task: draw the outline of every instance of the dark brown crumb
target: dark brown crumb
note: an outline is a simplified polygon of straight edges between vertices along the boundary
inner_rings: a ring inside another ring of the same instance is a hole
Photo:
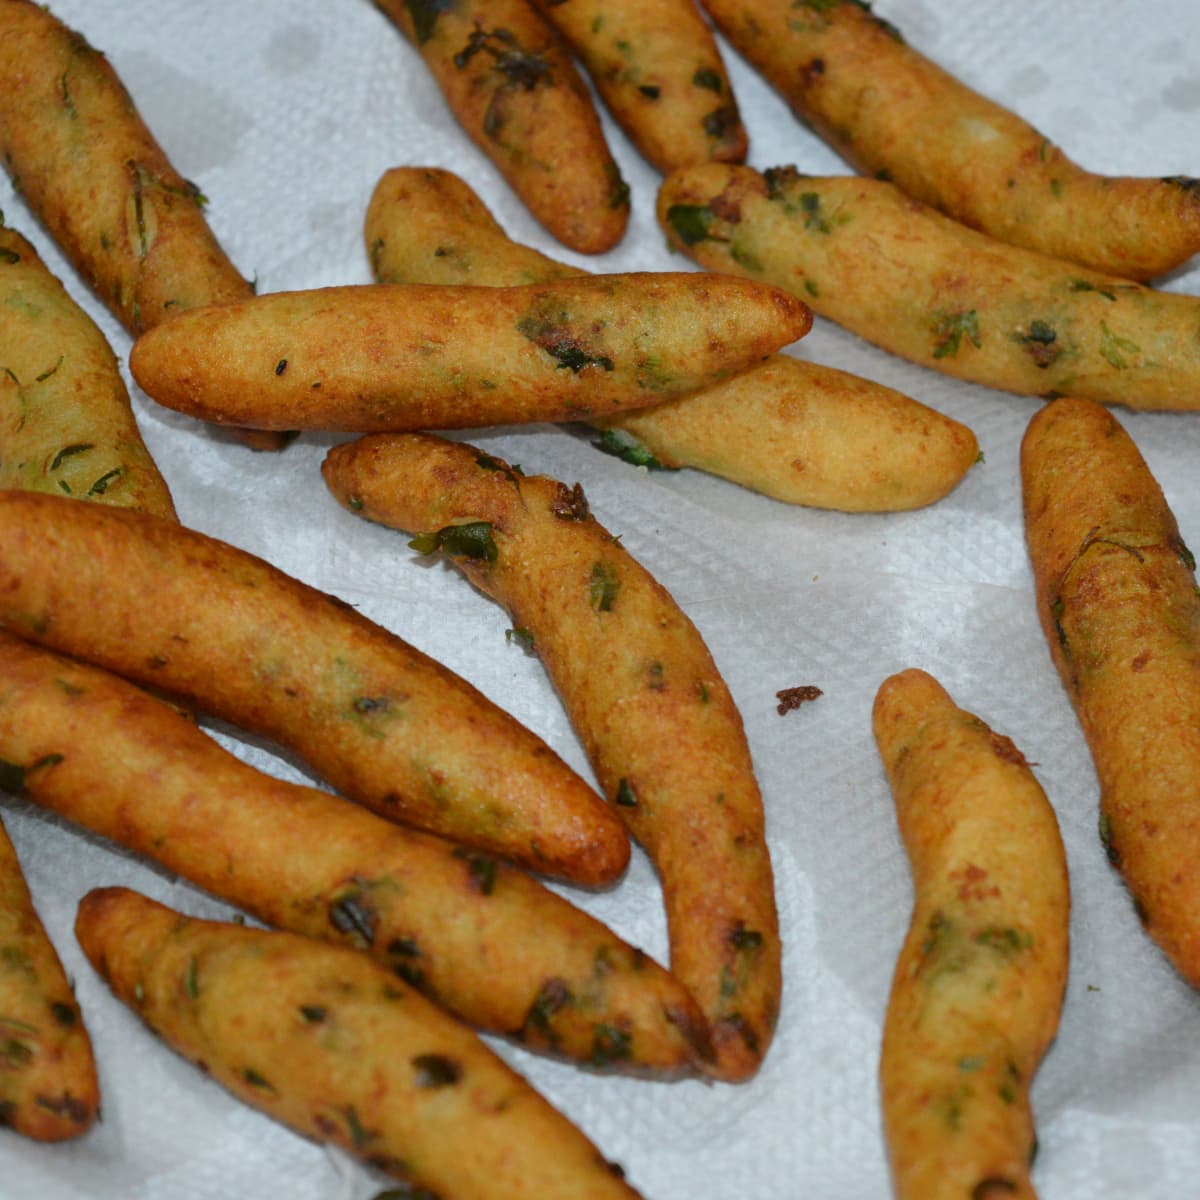
[[[823,693],[821,689],[813,685],[803,685],[781,690],[776,693],[778,701],[777,712],[781,715],[798,708],[805,703],[819,698]]]
[[[990,733],[991,748],[997,757],[1020,766],[1029,766],[1023,754],[1007,736],[993,732]]]

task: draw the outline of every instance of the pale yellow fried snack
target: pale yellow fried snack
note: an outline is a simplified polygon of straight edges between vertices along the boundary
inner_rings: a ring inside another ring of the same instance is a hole
[[[252,285],[243,278],[222,250],[205,218],[201,191],[179,175],[144,123],[125,87],[104,55],[35,0],[0,0],[0,155],[14,183],[78,271],[134,337],[187,308],[243,299],[253,294]],[[237,437],[255,450],[280,449],[287,441],[275,432],[239,429]]]
[[[908,194],[997,239],[1124,278],[1145,280],[1172,270],[1200,250],[1200,181],[1185,177],[1148,178],[1108,177],[1083,170],[1025,120],[972,90],[907,44],[894,24],[876,17],[858,0],[702,0],[714,21],[735,47],[780,91],[800,117],[862,173],[893,181]]]
[[[488,156],[535,218],[564,245],[583,253],[601,253],[615,246],[625,232],[629,214],[629,190],[608,147],[590,95],[558,33],[524,0],[376,0],[377,4],[417,49],[468,137]]]
[[[941,498],[955,486],[980,453],[970,429],[893,390],[850,374],[785,355],[773,355],[728,381],[685,398],[596,422],[605,432],[599,445],[631,462],[669,468],[695,467],[786,502],[847,511],[886,511],[915,508]],[[511,286],[584,274],[509,239],[471,188],[451,172],[427,168],[394,168],[383,175],[374,190],[364,226],[373,273],[379,282]]]
[[[0,824],[0,1125],[41,1141],[59,1141],[79,1136],[92,1125],[98,1113],[99,1091],[90,1040],[65,972],[38,916],[9,837]],[[25,770],[10,761],[0,760],[3,776],[0,783],[7,791],[19,785],[21,774],[48,769],[50,762],[31,762]]]
[[[1065,398],[1039,411],[1023,438],[1021,459],[1026,532],[1040,618],[1051,655],[1074,706],[1092,754],[1100,784],[1100,834],[1110,861],[1120,870],[1147,931],[1187,981],[1200,988],[1200,601],[1193,558],[1158,484],[1129,435],[1106,410],[1085,401]]]
[[[896,965],[883,1035],[880,1080],[884,1130],[897,1200],[998,1200],[1002,1197],[1035,1197],[1028,1173],[1036,1143],[1028,1093],[1035,1072],[1057,1030],[1067,976],[1069,896],[1066,860],[1053,809],[1014,743],[956,705],[935,679],[920,670],[907,670],[884,681],[875,700],[873,719],[876,740],[893,790],[900,831],[910,859],[915,895],[910,927]]]
[[[1069,394],[1140,409],[1200,409],[1200,298],[1154,290],[997,241],[948,219],[883,181],[851,177],[809,178],[786,166],[761,173],[745,167],[708,164],[675,172],[660,189],[657,215],[671,243],[710,270],[727,271],[786,287],[823,315],[890,352],[961,379],[1019,393],[1047,396]]]
[[[375,435],[331,449],[322,467],[325,480],[341,503],[364,517],[421,534],[415,545],[425,553],[440,549],[484,592],[502,604],[553,680],[604,791],[660,873],[667,913],[671,971],[696,998],[711,1027],[716,1054],[713,1075],[736,1081],[753,1075],[769,1047],[779,1007],[781,950],[763,808],[740,716],[700,634],[668,594],[590,514],[582,492],[544,476],[529,477],[465,444],[425,435]]]
[[[741,162],[746,157],[747,139],[727,72],[711,32],[692,0],[625,0],[618,4],[598,0],[534,0],[539,11],[561,33],[584,64],[608,110],[643,155],[664,174],[677,166],[712,160]]]
[[[725,379],[808,332],[812,318],[805,303],[779,289],[724,276],[686,272],[596,276],[506,289],[373,284],[271,294],[240,303],[187,312],[137,340],[129,362],[135,378],[148,395],[168,407],[217,421],[271,428],[391,431],[586,418],[659,403]]]
[[[39,806],[117,842],[269,924],[358,948],[474,1026],[598,1069],[659,1076],[689,1073],[708,1052],[706,1022],[679,982],[600,923],[524,874],[483,853],[396,825],[325,792],[275,779],[243,763],[167,706],[114,675],[0,633],[0,759],[9,764],[10,785]]]
[[[241,549],[146,514],[33,493],[0,492],[0,622],[19,636],[98,664],[287,746],[344,794],[383,813],[543,871],[593,885],[613,882],[627,865],[629,840],[606,804],[547,745],[452,672],[338,600],[303,584]]]
[[[334,1145],[429,1194],[464,1200],[525,1200],[532,1197],[560,1197],[564,1200],[632,1200],[638,1195],[584,1135],[469,1031],[364,956],[292,935],[190,918],[125,888],[104,888],[87,893],[79,905],[75,931],[86,954],[117,996],[171,1047],[240,1099],[309,1138]]]
[[[102,333],[46,267],[28,241],[11,229],[0,228],[0,306],[4,313],[0,339],[0,487],[49,492],[131,507],[166,517],[175,517],[171,496],[140,435],[117,362]]]

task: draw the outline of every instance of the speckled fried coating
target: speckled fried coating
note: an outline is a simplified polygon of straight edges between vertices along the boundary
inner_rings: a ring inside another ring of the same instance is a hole
[[[171,495],[141,439],[118,364],[102,333],[45,266],[30,243],[14,230],[0,227],[0,305],[5,315],[0,327],[0,486],[104,501],[174,518]]]
[[[812,315],[802,301],[776,288],[722,276],[688,272],[596,276],[507,289],[373,284],[271,294],[236,304],[189,312],[137,340],[130,358],[131,371],[146,393],[166,406],[219,422],[278,428],[378,431],[475,427],[501,423],[580,419],[660,403],[725,378],[809,332]]]
[[[905,42],[899,30],[859,0],[704,0],[705,7],[732,44],[780,91],[799,117],[863,174],[891,180],[910,195],[999,240],[1128,279],[1146,280],[1174,269],[1200,250],[1200,180],[1179,176],[1160,178],[1109,177],[1085,171],[1022,118],[970,89]]]
[[[36,911],[11,841],[0,824],[0,1125],[41,1141],[59,1141],[80,1136],[92,1125],[98,1113],[99,1091],[91,1044],[70,984]],[[7,761],[0,761],[4,788],[12,789],[23,769]],[[31,762],[25,770],[34,773],[50,768],[50,762]]]
[[[217,242],[203,214],[204,198],[196,185],[180,176],[147,128],[123,84],[104,55],[35,0],[0,0],[0,155],[14,183],[79,272],[134,337],[188,308],[243,299],[254,293]],[[236,436],[254,449],[280,449],[286,442],[278,433],[240,429]]]
[[[629,218],[629,191],[611,154],[589,92],[559,35],[525,0],[458,0],[453,5],[436,0],[376,0],[377,4],[419,52],[463,130],[498,169],[535,218],[561,243],[580,253],[603,253],[619,243]]]
[[[773,355],[730,380],[681,399],[596,422],[605,433],[599,445],[638,465],[669,468],[695,467],[786,502],[847,511],[886,511],[914,508],[938,500],[955,486],[980,454],[975,437],[967,427],[889,388],[834,369],[784,355]],[[583,274],[509,239],[471,188],[451,172],[429,168],[394,168],[380,178],[368,208],[364,232],[373,270],[379,282],[511,286]]]
[[[995,1200],[1036,1196],[1028,1175],[1036,1141],[1028,1093],[1034,1074],[1057,1030],[1068,970],[1069,891],[1065,855],[1053,810],[1020,751],[976,716],[957,707],[937,681],[921,670],[908,670],[884,680],[876,699],[872,723],[894,796],[900,831],[911,862],[915,896],[910,928],[897,962],[885,1022],[880,1068],[883,1121],[896,1200]]]
[[[631,1200],[636,1194],[583,1134],[471,1033],[375,964],[352,952],[290,935],[186,917],[127,889],[92,890],[80,903],[75,929],[86,954],[117,996],[163,1040],[244,1102],[316,1141],[331,1143],[384,1171],[410,1182],[420,1193],[470,1200],[517,1200],[535,1196],[582,1200]]]
[[[528,477],[465,444],[423,435],[377,436],[333,448],[322,465],[326,482],[340,502],[368,519],[422,534],[414,544],[424,552],[441,549],[477,587],[501,603],[548,670],[587,752],[602,788],[660,873],[667,913],[671,972],[689,988],[711,1025],[716,1056],[713,1074],[728,1081],[747,1078],[758,1068],[772,1037],[780,1000],[780,941],[762,804],[739,713],[698,631],[668,594],[590,514],[582,492],[544,476]]]
[[[608,110],[646,159],[664,173],[678,166],[711,160],[740,162],[746,157],[747,139],[730,82],[713,35],[692,0],[624,0],[618,4],[600,0],[534,0],[538,10],[561,33],[584,64]]]
[[[0,0],[0,150],[16,185],[79,270],[133,335],[159,324],[175,310],[242,299],[252,291],[226,257],[205,221],[200,190],[178,175],[139,116],[131,99],[104,55],[33,0]]]
[[[996,241],[946,218],[883,181],[849,177],[815,178],[786,167],[759,173],[749,168],[711,164],[676,172],[666,180],[659,194],[658,215],[671,243],[705,267],[776,283],[804,299],[817,312],[892,353],[958,378],[1013,392],[1051,397],[1068,394],[1139,409],[1195,409],[1200,407],[1200,299],[1163,292]]]
[[[1025,434],[1021,458],[1026,532],[1040,618],[1051,655],[1074,706],[1092,754],[1100,784],[1100,834],[1110,861],[1120,870],[1147,931],[1187,981],[1200,988],[1200,600],[1194,562],[1160,488],[1131,438],[1110,413],[1086,401],[1063,399],[1039,411]]]
[[[96,663],[145,685],[155,686],[241,727],[285,744],[343,793],[383,813],[546,872],[593,885],[613,881],[625,868],[629,851],[625,833],[602,800],[541,741],[459,677],[347,606],[226,543],[145,514],[32,493],[0,492],[0,622],[21,637]]]
[[[144,856],[271,925],[357,948],[474,1026],[598,1069],[658,1075],[687,1074],[707,1051],[707,1027],[692,999],[663,969],[598,922],[526,875],[492,857],[394,824],[324,792],[275,779],[245,764],[163,703],[116,676],[0,633],[0,759],[9,764],[10,784],[37,805]]]

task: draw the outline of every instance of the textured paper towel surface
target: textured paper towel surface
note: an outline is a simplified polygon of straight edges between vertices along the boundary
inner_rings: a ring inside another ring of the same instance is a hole
[[[745,1086],[669,1085],[592,1077],[503,1046],[499,1050],[570,1114],[651,1200],[720,1195],[749,1200],[861,1200],[888,1194],[875,1080],[881,1017],[911,898],[908,871],[868,723],[874,691],[889,672],[919,665],[1025,751],[1058,811],[1073,887],[1072,972],[1061,1032],[1034,1088],[1041,1148],[1035,1176],[1042,1196],[1062,1200],[1172,1200],[1196,1194],[1200,1157],[1200,1003],[1145,937],[1096,837],[1096,786],[1090,760],[1037,628],[1020,519],[1016,447],[1037,402],[960,384],[891,358],[822,323],[794,352],[889,383],[971,425],[987,457],[949,498],[920,513],[860,517],[788,507],[695,472],[650,475],[597,453],[577,431],[544,427],[490,431],[473,439],[533,470],[584,483],[595,514],[668,587],[700,628],[741,705],[764,792],[786,948],[786,996],[777,1040],[761,1075]],[[176,165],[208,195],[210,220],[237,265],[265,291],[367,280],[361,218],[378,175],[395,164],[443,165],[465,175],[515,237],[597,269],[681,269],[652,221],[656,177],[610,124],[610,140],[635,197],[629,235],[613,253],[589,263],[552,245],[450,119],[417,57],[367,0],[56,1],[53,9],[109,54]],[[90,886],[127,883],[197,915],[228,915],[228,907],[13,800],[2,805],[42,912],[75,980],[100,1060],[104,1122],[79,1143],[46,1149],[0,1132],[0,1199],[198,1200],[275,1194],[301,1200],[362,1200],[386,1185],[242,1107],[155,1041],[101,986],[70,935],[75,903]],[[138,415],[184,520],[349,601],[475,682],[586,772],[584,757],[538,664],[504,641],[505,617],[446,568],[422,566],[400,537],[339,510],[323,487],[317,467],[333,437],[306,436],[281,455],[255,455],[134,394]],[[1088,167],[1119,174],[1199,174],[1200,10],[1192,0],[1161,0],[1146,10],[1112,0],[994,0],[988,5],[879,0],[877,11],[972,85],[1010,104]],[[1186,540],[1200,542],[1200,415],[1120,413],[1175,507]],[[727,54],[758,168],[792,162],[815,174],[847,168],[791,118],[782,102],[732,54]],[[654,955],[666,954],[657,883],[640,855],[619,889],[579,901]],[[125,357],[130,341],[79,284],[4,178],[0,199],[7,221],[31,237]],[[812,682],[825,696],[784,718],[775,714],[775,691]],[[294,768],[227,737],[246,758],[293,778]],[[1200,293],[1200,266],[1166,281],[1171,290]]]

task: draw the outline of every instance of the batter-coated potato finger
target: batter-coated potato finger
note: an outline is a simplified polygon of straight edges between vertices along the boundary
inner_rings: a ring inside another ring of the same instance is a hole
[[[254,293],[217,242],[203,214],[204,197],[196,186],[178,174],[141,118],[129,94],[104,55],[35,0],[0,0],[0,155],[16,186],[79,272],[134,337],[184,309],[244,299]],[[286,442],[278,433],[239,429],[237,437],[255,450],[280,449]]]
[[[0,824],[0,1125],[41,1141],[60,1141],[81,1135],[92,1125],[98,1113],[99,1093],[92,1047],[69,981],[38,916],[9,837]],[[11,787],[21,769],[3,760],[4,787]],[[45,770],[51,763],[30,763],[29,771]]]
[[[527,477],[467,445],[425,435],[377,436],[333,448],[323,464],[324,478],[339,501],[362,516],[421,535],[414,544],[424,552],[442,549],[475,585],[502,604],[548,670],[605,792],[660,873],[666,905],[672,972],[695,996],[712,1029],[718,1077],[737,1081],[754,1073],[767,1050],[779,1009],[780,943],[762,805],[739,713],[699,633],[663,588],[590,515],[582,493],[544,476]]]
[[[590,95],[557,32],[524,0],[376,0],[377,4],[418,50],[466,134],[490,158],[535,218],[561,243],[581,253],[603,253],[618,243],[625,232],[629,214],[629,191],[609,150]]]
[[[374,284],[265,295],[249,301],[186,313],[137,340],[130,358],[131,371],[146,393],[168,407],[213,420],[269,428],[398,431],[586,418],[659,403],[724,379],[808,332],[812,317],[805,303],[779,289],[724,276],[689,273],[640,273],[579,278],[505,289]]]
[[[624,0],[620,4],[595,0],[536,0],[536,8],[558,29],[582,61],[610,113],[641,153],[664,174],[675,167],[705,161],[743,161],[748,142],[728,77],[712,33],[691,0]]]
[[[881,180],[807,177],[787,166],[762,173],[743,167],[708,164],[675,172],[660,189],[657,215],[672,244],[707,268],[773,282],[804,298],[813,310],[890,352],[961,379],[1019,393],[1047,396],[1069,394],[1140,409],[1200,409],[1200,298],[1157,291],[997,241],[948,219]]]
[[[896,1200],[990,1200],[1001,1197],[1035,1197],[1028,1173],[1036,1141],[1028,1094],[1033,1076],[1057,1030],[1068,970],[1069,889],[1065,856],[1053,810],[1019,750],[977,717],[957,707],[937,681],[922,671],[907,670],[884,681],[875,702],[872,724],[894,796],[900,832],[910,858],[915,896],[910,928],[896,964],[883,1035],[880,1077],[883,1122]]]
[[[102,333],[48,270],[28,241],[12,230],[0,227],[0,307],[5,313],[0,329],[0,372],[5,378],[0,390],[0,487],[26,489],[104,501],[174,518],[171,496],[139,433],[119,366]]]
[[[861,0],[703,0],[707,9],[728,40],[779,90],[798,115],[863,174],[889,179],[910,195],[995,238],[1120,277],[1145,280],[1172,270],[1200,250],[1200,181],[1184,177],[1150,178],[1108,177],[1085,171],[1023,119],[970,89],[907,44],[894,25],[873,15]]]
[[[565,1200],[632,1200],[637,1196],[586,1137],[471,1033],[375,964],[355,953],[291,935],[190,918],[125,888],[107,888],[88,892],[79,905],[75,931],[87,956],[115,993],[165,1042],[240,1099],[315,1141],[334,1144],[371,1165],[411,1183],[416,1195],[452,1196],[457,1200],[521,1200],[527,1197],[561,1197]]]
[[[139,116],[127,92],[103,54],[33,0],[0,0],[0,153],[21,192],[72,261],[133,335],[155,326],[180,309],[244,299],[252,290],[220,249],[203,215],[203,198],[196,186],[179,176]]]
[[[943,497],[978,458],[979,448],[970,429],[897,392],[853,375],[784,355],[773,355],[730,380],[684,398],[597,422],[607,433],[600,445],[633,462],[702,469],[783,501],[846,511],[879,511],[915,508]],[[509,286],[583,274],[509,239],[471,188],[451,172],[427,168],[394,168],[380,178],[367,211],[365,234],[373,271],[380,282]]]
[[[228,544],[142,513],[31,493],[0,491],[0,621],[16,634],[160,688],[234,724],[287,745],[341,792],[383,813],[546,872],[591,884],[610,882],[623,871],[630,850],[623,830],[603,801],[540,740],[456,675],[345,605]]]
[[[1200,601],[1193,559],[1160,488],[1132,440],[1110,413],[1086,401],[1063,399],[1041,410],[1030,423],[1021,448],[1026,532],[1041,624],[1053,659],[1077,713],[1100,780],[1100,834],[1111,862],[1120,870],[1147,931],[1187,981],[1200,988]]]
[[[472,1025],[598,1069],[661,1075],[687,1074],[708,1051],[706,1022],[680,983],[600,923],[520,871],[481,853],[394,824],[325,792],[275,779],[243,763],[170,708],[116,676],[0,633],[0,760],[10,764],[10,786],[41,807],[115,841],[270,924],[362,950]]]

